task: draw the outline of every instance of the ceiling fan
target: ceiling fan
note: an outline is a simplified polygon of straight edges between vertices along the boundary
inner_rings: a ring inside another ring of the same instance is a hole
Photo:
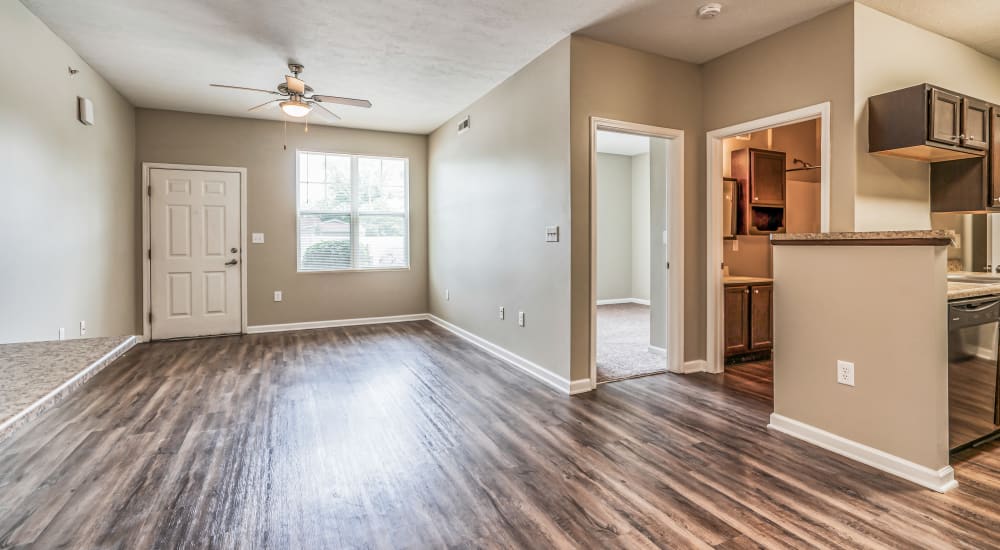
[[[247,111],[252,112],[278,105],[284,113],[292,117],[300,118],[307,116],[315,106],[338,121],[342,118],[326,107],[323,103],[337,104],[357,107],[370,108],[373,104],[368,100],[318,94],[302,80],[298,78],[304,69],[303,65],[295,63],[289,63],[288,67],[294,76],[285,75],[285,82],[279,84],[275,91],[239,86],[215,84],[209,86],[225,88],[252,91],[281,96],[251,108]]]

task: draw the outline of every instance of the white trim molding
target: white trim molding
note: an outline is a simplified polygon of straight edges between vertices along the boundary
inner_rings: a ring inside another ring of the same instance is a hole
[[[686,361],[683,365],[683,369],[675,372],[683,374],[688,374],[702,372],[709,372],[707,361],[703,359],[698,359],[696,360]]]
[[[595,302],[598,306],[605,305],[628,304],[628,303],[649,306],[651,301],[647,299],[633,298],[619,298],[617,299],[599,299]]]
[[[360,318],[303,322],[247,326],[246,334],[270,333],[338,327],[418,321],[428,319],[429,315],[425,313],[415,314]]]
[[[15,415],[0,424],[0,440],[11,434],[24,423],[41,413],[87,381],[140,342],[141,338],[137,336],[129,336],[126,340],[61,384],[57,387]]]
[[[707,281],[706,342],[707,372],[722,373],[724,369],[724,352],[722,344],[723,324],[723,245],[721,220],[723,203],[722,192],[723,142],[725,138],[816,119],[820,119],[820,194],[821,232],[830,231],[831,177],[831,102],[824,102],[779,114],[724,128],[710,131],[706,135],[706,172],[707,176],[706,231],[706,277]]]
[[[942,493],[957,487],[957,482],[954,478],[954,472],[951,466],[945,466],[937,471],[902,458],[837,435],[776,413],[772,413],[768,428],[791,436],[864,464],[912,482],[929,489]]]
[[[426,317],[430,321],[464,339],[474,345],[528,374],[563,394],[571,395],[591,391],[591,382],[589,378],[570,381],[533,362],[483,338],[431,314]]]

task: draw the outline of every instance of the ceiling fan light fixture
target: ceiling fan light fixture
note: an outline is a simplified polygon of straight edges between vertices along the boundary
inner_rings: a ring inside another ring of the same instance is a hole
[[[303,117],[309,114],[312,108],[312,106],[302,101],[295,99],[283,101],[279,104],[282,111],[289,116],[299,118]]]

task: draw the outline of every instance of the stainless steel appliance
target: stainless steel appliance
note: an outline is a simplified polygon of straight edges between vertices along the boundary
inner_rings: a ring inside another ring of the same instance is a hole
[[[949,340],[949,447],[954,452],[1000,436],[1000,369],[998,365],[998,336],[1000,332],[1000,297],[975,298],[950,302],[948,308]]]

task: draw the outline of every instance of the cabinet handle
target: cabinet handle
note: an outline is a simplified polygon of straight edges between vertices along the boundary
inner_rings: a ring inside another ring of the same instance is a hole
[[[749,289],[745,289],[744,293],[745,292],[747,294],[749,294]]]
[[[754,292],[754,294],[759,294],[759,290],[757,289],[755,289]]]

